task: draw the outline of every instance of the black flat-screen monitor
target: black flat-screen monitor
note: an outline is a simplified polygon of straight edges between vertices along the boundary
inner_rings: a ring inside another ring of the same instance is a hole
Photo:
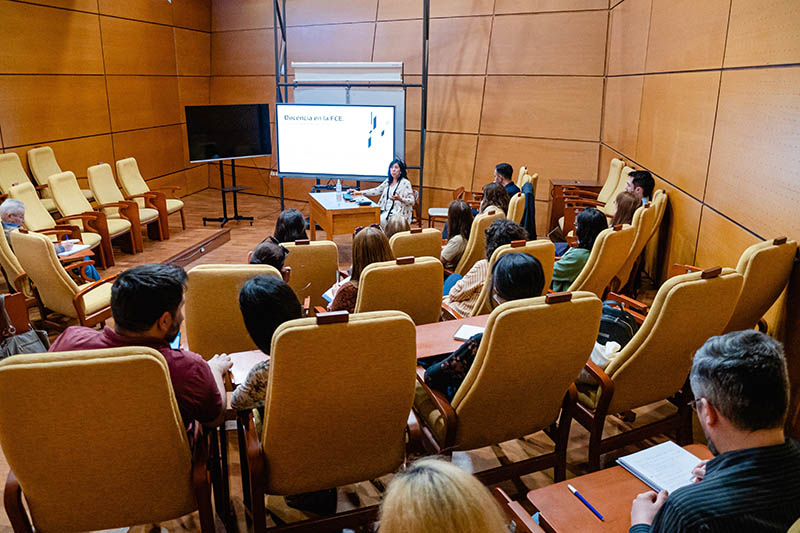
[[[271,144],[268,104],[246,104],[244,105],[225,105],[185,106],[186,121],[190,162],[195,163],[271,155]]]

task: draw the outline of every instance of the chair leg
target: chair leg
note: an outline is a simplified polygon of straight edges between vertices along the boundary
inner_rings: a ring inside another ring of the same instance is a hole
[[[244,429],[239,418],[237,416],[237,432],[240,463],[240,467],[242,487],[243,501],[246,510],[252,514],[251,495],[249,469],[247,457]]]
[[[4,491],[4,506],[12,526],[14,533],[33,533],[33,529],[22,501],[22,491],[17,479],[12,471],[9,471]]]
[[[182,228],[184,231],[186,228],[186,224],[185,219],[184,210],[182,207],[180,210],[180,213]]]

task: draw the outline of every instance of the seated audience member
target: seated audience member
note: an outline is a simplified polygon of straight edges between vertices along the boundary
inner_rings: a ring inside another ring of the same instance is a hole
[[[389,484],[381,505],[380,518],[380,533],[505,533],[509,531],[502,511],[486,487],[476,478],[452,463],[431,457],[419,460],[395,476]]]
[[[492,306],[508,301],[540,296],[544,288],[545,278],[542,266],[536,258],[524,253],[511,253],[501,257],[494,266],[492,274],[492,292],[490,297]],[[445,359],[427,368],[425,375],[425,381],[428,386],[443,393],[448,400],[452,399],[469,370],[476,355],[482,338],[482,332],[470,338],[459,348]]]
[[[784,532],[800,517],[800,451],[795,443],[785,438],[784,428],[789,402],[789,380],[783,349],[779,342],[755,330],[745,330],[711,338],[695,353],[690,378],[694,407],[714,458],[701,464],[692,472],[699,480],[670,494],[650,492],[639,494],[632,503],[630,533],[659,532],[761,532],[765,531]]]
[[[554,291],[565,291],[579,275],[589,257],[592,248],[599,233],[608,228],[605,214],[594,208],[588,208],[579,213],[575,222],[575,233],[578,239],[578,246],[569,248],[554,265],[554,269],[551,287]]]
[[[389,242],[381,228],[375,225],[362,228],[357,228],[353,239],[352,252],[352,270],[350,280],[340,286],[333,300],[328,307],[328,311],[346,310],[353,314],[357,298],[358,285],[361,273],[369,264],[376,262],[389,261],[394,259]]]
[[[510,199],[504,187],[496,183],[491,183],[484,186],[483,191],[483,197],[480,206],[479,213],[485,213],[492,207],[500,210],[505,215],[507,212]]]
[[[448,207],[448,218],[447,223],[449,231],[450,237],[442,250],[440,259],[446,269],[452,270],[456,267],[461,258],[466,247],[474,217],[471,209],[467,203],[462,200],[453,200]]]
[[[496,166],[494,173],[494,182],[499,184],[504,187],[510,199],[512,197],[517,193],[520,192],[520,188],[513,182],[513,167],[507,163],[501,163]]]
[[[101,331],[81,326],[73,326],[66,329],[50,347],[50,351],[90,350],[128,346],[146,346],[158,350],[166,359],[174,392],[184,423],[188,427],[196,420],[207,425],[217,425],[223,421],[226,402],[226,394],[223,376],[231,366],[230,356],[217,354],[207,362],[198,354],[182,349],[172,349],[169,345],[178,335],[183,318],[183,295],[187,279],[185,271],[181,267],[155,264],[134,267],[121,273],[113,283],[111,297],[111,306],[114,328],[106,327]]]
[[[649,171],[641,170],[636,171],[632,171],[628,176],[626,187],[626,191],[634,194],[640,201],[642,205],[651,200],[655,184],[653,177]]]
[[[253,251],[248,254],[248,264],[261,264],[274,266],[281,274],[285,282],[289,282],[290,270],[284,267],[285,259],[289,252],[287,248],[280,244],[275,237],[271,236],[269,238],[259,243]]]
[[[640,199],[633,193],[626,191],[622,191],[615,197],[615,213],[609,225],[609,227],[619,224],[631,224],[633,216],[637,208],[642,205]]]
[[[503,218],[494,221],[485,232],[485,249],[486,257],[476,262],[463,278],[459,278],[457,274],[453,274],[446,279],[444,303],[463,316],[469,316],[478,298],[489,273],[489,260],[496,249],[505,244],[509,244],[516,240],[527,240],[527,230],[507,219]]]
[[[304,217],[300,211],[296,209],[288,209],[281,212],[276,222],[274,237],[279,243],[286,242],[294,242],[298,240],[308,239],[306,228],[306,222]]]
[[[393,235],[402,231],[406,231],[410,230],[410,226],[409,221],[406,217],[399,215],[392,215],[387,221],[385,229],[385,233],[387,238],[391,238]]]
[[[283,281],[269,275],[261,275],[246,281],[239,294],[239,303],[245,326],[254,343],[264,354],[269,354],[273,334],[282,323],[302,317],[302,307],[292,289]],[[256,364],[249,372],[244,382],[236,387],[232,394],[231,408],[240,411],[264,406],[269,372],[269,359]]]

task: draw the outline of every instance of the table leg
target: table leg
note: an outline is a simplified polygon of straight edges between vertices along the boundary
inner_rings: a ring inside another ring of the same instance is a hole
[[[312,241],[316,240],[316,223],[313,216],[313,210],[310,211],[309,220],[310,234],[310,238]]]

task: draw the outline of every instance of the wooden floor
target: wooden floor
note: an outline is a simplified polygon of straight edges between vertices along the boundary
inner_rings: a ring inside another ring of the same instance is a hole
[[[218,228],[218,224],[210,225],[203,231],[202,216],[218,216],[221,211],[218,190],[205,190],[184,198],[187,229],[182,231],[178,215],[170,216],[171,240],[162,242],[150,242],[145,239],[145,249],[142,254],[128,255],[115,250],[116,266],[100,274],[115,273],[138,264],[160,262],[200,240]],[[230,242],[204,255],[186,268],[199,264],[225,264],[244,263],[250,250],[273,231],[275,222],[280,212],[280,204],[276,199],[244,194],[239,196],[240,214],[256,217],[252,227],[246,222],[236,222],[225,225],[232,229]],[[458,452],[453,455],[453,461],[469,471],[478,471],[499,464],[498,454],[517,460],[553,450],[552,445],[543,432],[520,440],[468,452]],[[572,424],[568,455],[568,478],[587,473],[588,433],[576,423]],[[236,435],[232,431],[228,434],[230,466],[230,480],[232,499],[240,531],[247,531],[244,515]],[[372,483],[360,483],[339,490],[339,510],[350,508],[357,502],[365,505],[379,503],[380,494]],[[509,481],[501,485],[513,497],[523,499],[525,490],[552,484],[552,469],[523,477],[524,488]],[[663,402],[637,410],[636,427],[675,411],[669,403]],[[303,513],[287,507],[282,498],[269,496],[267,502],[270,510],[283,519],[289,521],[303,519]],[[199,522],[196,514],[159,524],[166,531],[199,531]],[[340,267],[344,268],[350,265],[352,237],[348,236],[335,237],[339,249]],[[606,427],[607,436],[632,426],[612,417]],[[617,456],[646,447],[642,445],[629,447],[618,453],[604,456],[606,464],[612,465]],[[0,514],[0,533],[11,532],[7,516],[4,512]],[[5,480],[9,468],[4,457],[0,453],[0,480]],[[308,215],[307,203],[287,201],[286,208],[295,207]],[[142,533],[151,531],[153,525],[132,527],[131,531]],[[224,531],[222,524],[217,520],[217,531]],[[392,476],[386,476],[380,480],[386,484]]]

